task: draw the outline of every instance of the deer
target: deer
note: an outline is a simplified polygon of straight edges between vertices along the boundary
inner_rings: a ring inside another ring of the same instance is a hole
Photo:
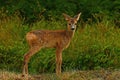
[[[69,44],[70,44],[71,40],[73,37],[76,29],[76,25],[80,17],[81,13],[78,13],[80,14],[74,16],[73,18],[68,15],[64,13],[63,14],[64,17],[67,22],[67,29],[65,30],[35,30],[31,31],[26,34],[26,39],[28,44],[30,48],[28,52],[24,55],[23,65],[23,69],[22,76],[28,76],[28,63],[31,57],[43,48],[55,48],[56,50],[56,55],[55,53],[56,59],[56,75],[60,75],[61,73],[62,57],[62,51],[67,48],[68,48]]]

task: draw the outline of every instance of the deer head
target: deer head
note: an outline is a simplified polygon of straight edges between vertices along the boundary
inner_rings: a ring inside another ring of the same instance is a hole
[[[64,13],[63,12],[63,17],[64,15],[66,22],[67,20],[67,29],[70,31],[75,31],[76,29],[76,24],[80,17],[81,13],[80,13],[77,15],[73,17],[73,18],[68,15]]]

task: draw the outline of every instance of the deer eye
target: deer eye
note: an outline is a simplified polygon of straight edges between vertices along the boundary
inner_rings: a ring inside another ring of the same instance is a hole
[[[71,25],[70,22],[69,25]]]

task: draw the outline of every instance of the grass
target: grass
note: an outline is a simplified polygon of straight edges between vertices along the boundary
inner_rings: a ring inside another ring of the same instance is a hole
[[[63,51],[63,58],[62,71],[71,70],[98,70],[102,68],[107,69],[107,68],[118,69],[120,68],[120,29],[115,26],[113,22],[109,20],[104,19],[100,22],[93,23],[92,20],[90,25],[89,22],[84,23],[78,22],[78,28],[73,39],[71,41],[69,48]],[[16,16],[12,17],[9,17],[2,20],[1,19],[0,26],[0,69],[4,69],[10,71],[21,72],[22,70],[23,55],[27,52],[28,48],[25,38],[25,34],[31,30],[40,29],[46,29],[50,30],[65,29],[66,27],[66,22],[64,21],[48,21],[42,20],[33,24],[33,26],[25,25],[21,24],[24,23]],[[29,70],[30,74],[44,73],[51,72],[49,73],[55,72],[55,50],[53,49],[43,49],[31,58],[29,65]],[[78,76],[80,75],[76,73],[82,72],[80,71],[77,71],[73,72],[69,72],[63,73],[62,77],[66,78],[67,79],[73,78],[72,75]],[[50,74],[46,75],[46,74],[42,76],[47,76],[51,78],[52,76],[56,77],[53,73],[51,77]],[[15,75],[18,76],[19,78],[20,74],[19,74]],[[5,74],[9,74],[7,71]],[[90,74],[91,71],[87,73]],[[86,71],[82,71],[85,72],[86,74]],[[11,74],[13,74],[15,73],[10,73]],[[83,26],[81,26],[82,23]]]
[[[60,77],[57,77],[54,73],[50,74],[51,73],[47,74],[33,75],[29,75],[29,80],[120,80],[120,70],[106,70],[102,69],[100,70],[93,70],[89,71],[91,70],[83,71],[75,71],[63,72]],[[0,72],[0,80],[23,80],[23,77],[22,79],[21,74],[17,74],[13,72],[1,71]]]

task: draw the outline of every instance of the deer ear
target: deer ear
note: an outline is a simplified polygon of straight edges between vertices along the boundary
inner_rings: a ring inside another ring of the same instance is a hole
[[[68,15],[64,13],[63,14],[63,15],[66,21],[70,20],[71,17]]]
[[[79,15],[74,16],[74,18],[77,22],[79,20],[81,13],[77,14]]]

